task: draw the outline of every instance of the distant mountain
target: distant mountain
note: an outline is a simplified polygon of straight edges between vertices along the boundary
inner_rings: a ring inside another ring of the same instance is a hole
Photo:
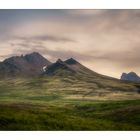
[[[121,80],[133,81],[136,82],[140,81],[140,77],[134,72],[130,72],[128,73],[123,73],[121,76]]]
[[[6,59],[2,62],[0,64],[0,75],[1,77],[6,76],[10,76],[31,75],[31,76],[41,73],[43,67],[47,65],[47,66],[51,64],[51,62],[49,61],[41,55],[39,53],[35,52],[33,52],[33,53],[25,55],[26,56],[20,55],[22,56],[17,56],[11,57],[7,59]]]

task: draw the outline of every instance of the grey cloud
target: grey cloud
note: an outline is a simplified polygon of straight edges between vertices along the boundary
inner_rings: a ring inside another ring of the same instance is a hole
[[[24,37],[13,37],[16,39],[28,41],[46,41],[59,42],[75,42],[75,40],[68,38],[55,36],[45,35],[41,35],[43,36],[38,36]]]
[[[18,44],[14,44],[20,46],[14,50],[13,53],[17,52],[19,54],[25,54],[29,52],[35,51],[39,52],[44,55],[47,56],[49,56],[50,59],[54,61],[59,58],[63,59],[64,60],[69,58],[72,57],[78,60],[79,61],[88,61],[92,62],[96,61],[101,63],[104,61],[106,61],[110,63],[113,63],[120,66],[121,67],[128,67],[126,68],[135,67],[140,67],[140,56],[139,54],[140,50],[139,46],[133,47],[126,50],[120,51],[122,50],[116,51],[103,51],[97,50],[87,51],[83,53],[81,53],[77,50],[78,51],[62,50],[63,49],[57,50],[52,49],[47,46],[45,46],[42,44],[34,44],[24,43],[20,43]]]
[[[10,44],[16,46],[18,45],[19,47],[14,49],[13,53],[17,52],[17,54],[25,54],[31,52],[38,52],[46,56],[48,56],[52,59],[51,60],[55,61],[56,59],[60,58],[64,60],[72,57],[80,61],[87,61],[92,60],[93,56],[92,55],[88,55],[87,53],[82,54],[78,52],[74,51],[66,50],[53,50],[47,46],[45,46],[42,44],[38,44],[38,45],[36,44],[32,45],[34,44],[24,43],[20,43],[16,44]]]

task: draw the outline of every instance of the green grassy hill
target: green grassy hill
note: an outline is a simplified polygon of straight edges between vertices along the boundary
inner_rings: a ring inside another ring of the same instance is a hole
[[[1,79],[0,84],[0,129],[3,130],[140,130],[140,96],[138,92],[138,83],[123,82],[115,79],[102,79],[101,81],[101,77],[80,77],[80,75],[75,76],[71,76],[65,77],[56,75],[58,76],[47,76],[32,78]]]

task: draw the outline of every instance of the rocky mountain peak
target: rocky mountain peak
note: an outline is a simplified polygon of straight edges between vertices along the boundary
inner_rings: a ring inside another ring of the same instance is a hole
[[[49,61],[40,54],[36,52],[35,52],[28,54],[19,56],[15,56],[5,59],[2,63],[1,61],[0,68],[0,73],[3,73],[5,75],[15,75],[13,76],[22,75],[36,75],[42,72],[43,67],[46,66],[50,65],[52,63]]]
[[[60,64],[64,63],[61,59],[59,59],[55,62],[58,63],[62,63]]]
[[[132,81],[137,81],[135,82],[140,81],[140,77],[134,72],[130,72],[128,73],[122,73],[121,78],[119,79],[123,80]]]
[[[78,63],[75,59],[71,58],[65,61],[65,63],[72,65],[73,64],[77,64]]]

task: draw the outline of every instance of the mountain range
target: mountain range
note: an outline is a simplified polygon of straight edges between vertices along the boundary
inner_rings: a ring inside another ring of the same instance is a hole
[[[98,76],[100,77],[101,75],[87,68],[74,59],[72,58],[69,59],[65,61],[63,61],[60,59],[59,59],[54,63],[52,63],[40,54],[37,52],[32,52],[34,53],[18,56],[14,56],[6,59],[2,62],[0,62],[0,77],[21,76],[28,76],[47,75],[62,75],[74,75],[76,74]],[[104,77],[108,77],[106,76],[101,76]],[[110,78],[109,76],[108,78]]]
[[[128,73],[122,73],[121,78],[119,79],[129,81],[140,82],[140,77],[134,72],[130,72]]]
[[[34,52],[29,54],[18,56],[14,56],[6,59],[2,62],[0,62],[0,77],[22,76],[36,76],[40,75],[57,76],[73,76],[78,75],[90,77],[95,78],[111,79],[116,80],[116,79],[111,77],[102,75],[95,72],[91,70],[84,66],[74,59],[72,58],[63,61],[60,59],[59,59],[54,63],[52,63],[40,54],[38,52]],[[129,72],[131,73],[122,73],[120,80],[133,81],[139,82],[140,81],[140,77],[134,72]]]
[[[87,94],[91,95],[97,93],[104,95],[106,95],[106,93],[110,94],[119,93],[140,93],[140,84],[135,82],[127,81],[119,79],[118,79],[100,74],[89,69],[83,65],[73,58],[68,59],[64,61],[60,59],[53,63],[48,60],[40,54],[36,52],[32,52],[34,53],[24,55],[11,57],[1,62],[0,63],[0,77],[1,79],[6,78],[14,79],[16,77],[20,77],[26,79],[28,82],[29,78],[37,77],[40,81],[39,84],[41,85],[49,83],[50,83],[50,87],[47,88],[53,87],[52,88],[51,90],[57,89],[56,90],[58,93],[58,88],[65,90],[69,90],[69,92],[74,90],[80,92],[80,96],[82,94],[87,95]],[[37,85],[38,82],[33,83]],[[47,81],[47,83],[44,83],[44,81]],[[35,79],[32,81],[36,81]]]

